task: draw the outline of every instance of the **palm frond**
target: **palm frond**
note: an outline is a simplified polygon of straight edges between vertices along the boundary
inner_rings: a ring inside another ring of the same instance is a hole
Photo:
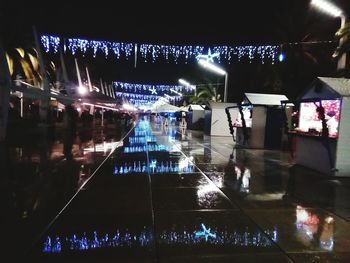
[[[336,33],[336,35],[335,33],[336,38],[340,39],[341,38],[350,36],[350,22],[346,23],[344,27],[340,28]]]

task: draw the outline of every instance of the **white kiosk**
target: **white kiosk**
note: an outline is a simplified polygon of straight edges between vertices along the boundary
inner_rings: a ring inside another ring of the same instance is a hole
[[[281,103],[283,101],[287,101],[288,99],[285,95],[273,94],[245,93],[245,96],[240,106],[242,112],[239,116],[237,120],[233,120],[234,124],[233,126],[237,127],[236,138],[236,143],[251,148],[266,148],[273,149],[280,148],[282,140],[283,114],[284,114]],[[241,117],[242,113],[245,124],[244,125]]]
[[[225,108],[228,107],[235,107],[230,109],[231,118],[235,120],[238,116],[239,115],[238,108],[233,106],[237,106],[237,103],[229,103],[213,102],[209,102],[210,106],[210,109],[205,110],[205,134],[212,136],[232,136],[229,127],[227,123],[227,116],[225,112]]]
[[[204,123],[204,115],[205,111],[204,110],[204,106],[192,104],[191,103],[188,107],[187,120],[187,128],[189,129],[193,129],[195,128],[194,125],[195,124],[201,119],[203,119],[203,125]]]
[[[310,86],[310,88],[301,96],[299,112],[299,125],[294,131],[296,142],[295,162],[299,164],[329,175],[344,176],[350,176],[350,79],[318,77]],[[321,112],[323,113],[323,121],[322,118]]]

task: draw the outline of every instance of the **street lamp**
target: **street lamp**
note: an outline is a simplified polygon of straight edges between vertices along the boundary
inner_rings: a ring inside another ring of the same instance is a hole
[[[179,96],[183,96],[181,95],[183,94],[171,88],[170,91],[171,91]]]
[[[347,17],[343,10],[342,10],[336,6],[329,2],[324,0],[312,0],[310,5],[312,5],[321,11],[331,16],[335,17],[339,17],[341,20],[341,28],[345,26],[347,19]],[[341,69],[345,69],[346,65],[346,53],[342,53],[344,54],[339,58],[338,63],[338,67],[337,65],[338,70]],[[343,43],[344,39],[342,37],[339,42],[339,46]]]
[[[85,95],[88,91],[88,89],[84,86],[81,85],[77,87],[78,93],[82,95]]]
[[[178,81],[181,85],[191,87],[192,89],[196,89],[196,86],[191,84],[187,81],[183,79],[180,78]]]
[[[199,59],[198,62],[200,66],[204,67],[204,68],[214,72],[220,75],[224,75],[225,77],[224,98],[224,102],[227,102],[227,88],[228,78],[228,74],[226,71],[212,63],[204,59]]]

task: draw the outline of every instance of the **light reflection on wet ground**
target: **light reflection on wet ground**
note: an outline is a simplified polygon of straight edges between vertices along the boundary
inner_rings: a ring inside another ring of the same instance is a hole
[[[204,262],[256,262],[257,257],[260,261],[285,262],[348,262],[350,258],[348,233],[350,229],[349,218],[349,181],[345,179],[331,180],[300,167],[293,166],[289,153],[269,150],[233,149],[232,138],[213,137],[203,136],[201,132],[188,131],[184,134],[171,127],[152,126],[146,121],[141,121],[132,133],[123,141],[123,147],[117,149],[111,158],[89,182],[42,238],[34,255],[44,259],[85,260],[100,262],[116,259],[124,261],[177,262],[197,261]]]

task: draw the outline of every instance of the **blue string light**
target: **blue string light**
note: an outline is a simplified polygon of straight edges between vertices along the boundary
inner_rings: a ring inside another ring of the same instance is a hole
[[[189,95],[194,93],[195,91],[193,88],[181,85],[167,85],[161,84],[157,85],[149,84],[142,84],[130,83],[115,81],[113,85],[117,97],[124,99],[132,103],[137,107],[147,107],[151,106],[157,101],[168,94],[173,94],[173,90],[183,95]],[[178,95],[173,96],[169,96],[168,99],[173,102],[178,102],[182,100],[182,96]]]
[[[154,62],[160,59],[164,59],[168,62],[174,61],[172,62],[178,63],[181,59],[187,64],[190,60],[194,60],[200,58],[204,58],[214,63],[214,58],[216,58],[218,63],[225,62],[232,63],[232,60],[242,61],[243,59],[247,59],[251,62],[256,59],[261,61],[264,65],[266,59],[275,64],[277,55],[279,52],[280,46],[276,45],[248,46],[216,46],[207,49],[207,55],[205,52],[206,48],[203,46],[174,46],[156,45],[144,44],[140,46],[140,52],[144,62]],[[213,50],[213,54],[211,50]]]
[[[55,36],[50,36],[42,35],[41,38],[41,42],[44,48],[45,52],[50,52],[52,48],[53,53],[57,53],[59,48],[60,43],[60,38]]]
[[[208,50],[208,54],[206,55],[201,54],[196,57],[197,60],[202,59],[204,59],[209,62],[214,62],[214,58],[218,58],[220,55],[220,53],[216,53],[212,54],[211,53],[210,47]]]
[[[218,63],[224,62],[229,64],[235,61],[241,61],[246,58],[249,62],[257,60],[264,64],[267,61],[275,63],[280,52],[280,45],[262,45],[254,46],[250,45],[242,46],[212,46],[208,48],[203,46],[182,45],[184,46],[176,45],[140,44],[104,41],[89,40],[77,38],[69,38],[62,41],[66,51],[70,52],[74,55],[79,51],[85,55],[88,52],[92,52],[94,58],[99,51],[107,57],[112,53],[117,60],[123,58],[128,60],[131,56],[135,56],[136,60],[139,53],[141,60],[145,62],[155,62],[159,60],[164,60],[169,63],[171,62],[180,63],[178,62],[188,63],[197,59],[195,58],[205,57],[212,62],[215,57]],[[62,40],[58,37],[47,35],[42,35],[41,40],[46,52],[52,51],[56,53]]]
[[[194,93],[194,89],[190,87],[181,85],[172,85],[160,84],[156,85],[152,84],[144,84],[130,83],[124,82],[117,81],[113,82],[113,87],[114,87],[116,91],[121,92],[132,93],[145,94],[152,95],[156,94],[161,96],[165,93],[171,93],[172,88],[174,91],[184,94],[190,94]]]
[[[135,93],[116,92],[116,96],[121,99],[126,100],[131,103],[132,103],[137,107],[148,107],[153,105],[154,103],[162,98],[162,96],[152,95],[147,95]],[[181,101],[182,97],[183,96],[169,96],[169,100],[177,102]]]
[[[92,50],[93,54],[93,57],[96,57],[98,50],[106,56],[104,57],[108,57],[109,53],[113,53],[116,59],[120,59],[123,54],[125,59],[129,59],[130,56],[132,56],[134,48],[134,44],[130,43],[123,43],[104,41],[89,40],[74,38],[67,38],[68,43],[67,48],[74,56],[77,51],[82,52],[84,55],[88,50]]]

